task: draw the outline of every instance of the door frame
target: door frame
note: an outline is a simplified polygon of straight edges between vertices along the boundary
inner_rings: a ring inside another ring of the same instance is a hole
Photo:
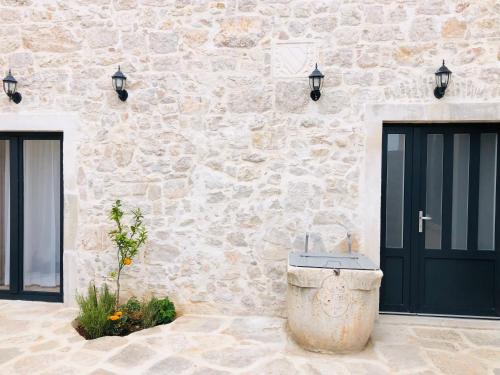
[[[31,132],[35,133],[52,132],[62,132],[64,138],[62,155],[63,165],[63,188],[64,212],[63,219],[64,225],[62,229],[64,239],[63,244],[63,280],[62,289],[64,293],[62,300],[66,306],[76,306],[75,297],[79,283],[77,278],[82,277],[79,257],[76,250],[77,244],[79,201],[79,188],[77,183],[78,169],[78,162],[77,151],[81,138],[82,121],[76,112],[21,112],[0,112],[0,132]]]
[[[423,123],[439,125],[445,123],[452,125],[463,123],[490,123],[495,126],[500,126],[500,102],[483,103],[465,102],[450,103],[445,98],[439,102],[414,104],[402,104],[398,103],[365,105],[364,118],[361,123],[365,136],[364,161],[360,175],[361,197],[358,208],[358,216],[362,222],[360,246],[360,250],[380,266],[381,189],[382,151],[382,131],[384,123],[415,124]],[[428,97],[432,96],[431,90]]]
[[[64,191],[63,168],[63,132],[0,132],[0,139],[9,141],[10,163],[10,273],[10,290],[0,290],[0,299],[23,300],[54,302],[62,302],[64,293],[64,261],[63,257],[64,241]],[[23,291],[24,259],[24,199],[23,146],[25,140],[59,140],[60,166],[60,193],[59,199],[60,205],[59,209],[60,213],[60,244],[59,254],[60,268],[59,282],[60,288],[59,292],[33,291]]]

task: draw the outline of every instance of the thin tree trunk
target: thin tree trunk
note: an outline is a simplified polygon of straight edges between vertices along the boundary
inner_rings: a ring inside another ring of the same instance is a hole
[[[117,253],[118,265],[118,269],[116,285],[117,285],[116,292],[116,297],[115,306],[116,310],[118,310],[120,294],[120,278],[122,267],[120,263],[120,250],[118,249]]]

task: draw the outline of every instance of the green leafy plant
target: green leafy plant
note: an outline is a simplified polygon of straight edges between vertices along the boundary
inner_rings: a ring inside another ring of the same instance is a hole
[[[129,313],[138,312],[141,310],[141,302],[135,297],[131,297],[127,302],[127,303],[122,306],[122,310],[123,310]]]
[[[126,304],[122,305],[120,308],[123,313],[126,317],[127,322],[130,333],[131,332],[135,331],[142,328],[142,313],[141,308],[142,306],[140,301],[135,297],[131,297]]]
[[[120,300],[120,278],[123,268],[132,264],[133,258],[138,254],[139,248],[147,241],[147,232],[143,220],[143,214],[139,208],[132,210],[133,222],[129,227],[122,221],[124,214],[120,200],[116,200],[111,210],[109,217],[115,223],[116,228],[109,232],[110,237],[117,247],[117,269],[111,274],[116,280],[116,309]]]
[[[115,308],[116,304],[116,296],[112,293],[110,291],[107,285],[105,283],[99,290],[92,282],[88,288],[87,296],[79,295],[76,297],[80,310],[78,318],[78,322],[85,332],[85,335],[90,339],[101,337],[107,334],[112,326],[110,321],[108,318]]]
[[[149,328],[160,324],[164,324],[172,322],[175,319],[176,313],[174,304],[166,297],[162,299],[158,299],[154,297],[148,301],[143,304],[142,309],[143,316],[142,316],[144,328]]]

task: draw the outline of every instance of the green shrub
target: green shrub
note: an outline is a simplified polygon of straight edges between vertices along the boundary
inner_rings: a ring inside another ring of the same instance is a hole
[[[110,320],[107,319],[114,311],[116,300],[115,294],[110,292],[108,287],[105,283],[100,289],[96,288],[94,284],[91,283],[88,288],[87,296],[77,295],[76,299],[80,309],[78,320],[79,324],[85,331],[85,333],[89,339],[93,339],[104,336],[109,333],[112,327]]]
[[[142,306],[140,301],[135,297],[131,297],[127,302],[127,303],[121,306],[120,309],[123,312],[125,320],[128,326],[129,331],[132,332],[138,330],[142,327],[142,313],[141,308]]]
[[[122,306],[122,309],[129,313],[135,312],[139,312],[141,309],[141,302],[135,297],[131,297],[127,302],[127,303]]]
[[[176,314],[174,305],[167,297],[162,299],[158,299],[154,297],[152,299],[142,305],[142,310],[143,328],[149,328],[160,324],[164,324],[172,322],[175,318]]]

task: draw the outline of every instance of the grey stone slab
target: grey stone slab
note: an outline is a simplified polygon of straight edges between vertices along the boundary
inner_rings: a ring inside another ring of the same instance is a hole
[[[283,328],[284,324],[282,319],[263,317],[253,317],[249,318],[236,318],[227,329],[221,332],[224,334],[231,335],[239,339],[248,339],[266,342],[278,342],[283,340],[285,332]]]
[[[193,372],[189,374],[191,375],[230,375],[231,373],[227,371],[209,368],[207,367],[202,367],[197,369]]]
[[[442,341],[434,340],[420,339],[422,340],[418,340],[418,345],[424,348],[429,349],[435,349],[456,352],[460,350],[459,346],[453,342]]]
[[[217,331],[221,326],[224,320],[213,317],[208,318],[204,317],[192,316],[187,316],[176,320],[170,324],[171,330],[175,331],[194,332],[205,333]]]
[[[289,359],[283,358],[275,359],[261,365],[247,373],[244,375],[262,374],[277,375],[287,375],[294,374],[298,373],[298,369],[295,366]]]
[[[432,361],[433,365],[440,370],[443,374],[450,375],[482,375],[486,374],[487,368],[486,364],[475,358],[469,355],[461,353],[454,355],[443,355],[443,353],[437,352],[429,352],[428,355]]]
[[[125,347],[116,354],[109,359],[109,363],[110,363],[118,367],[125,368],[135,367],[139,366],[143,364],[154,356],[154,351],[149,347],[136,343],[132,343]]]
[[[406,344],[392,345],[382,345],[378,347],[378,350],[386,361],[391,370],[399,371],[408,370],[413,370],[428,366],[427,363],[423,357],[420,349],[418,346]]]
[[[376,324],[372,333],[371,337],[371,341],[376,344],[382,343],[385,344],[392,344],[399,343],[403,344],[412,343],[411,339],[413,335],[409,328],[405,327],[389,325],[385,324]]]
[[[22,351],[17,348],[0,348],[0,364],[7,362],[16,357],[22,353]]]
[[[91,375],[118,375],[116,374],[118,373],[114,372],[104,369],[97,369],[88,374]]]
[[[379,364],[375,363],[370,363],[361,362],[357,363],[345,363],[344,365],[349,373],[359,375],[385,375],[390,374],[390,371],[385,367]]]
[[[413,330],[417,336],[423,338],[427,339],[454,342],[460,342],[463,340],[461,336],[457,330],[451,329],[432,328],[414,327]]]
[[[203,353],[202,356],[208,362],[221,366],[232,368],[244,368],[253,364],[267,355],[268,356],[272,354],[267,350],[259,346],[251,345],[246,346],[230,347],[222,348],[218,350],[214,350]]]
[[[88,340],[85,342],[83,347],[88,350],[101,351],[108,352],[111,348],[115,348],[123,346],[128,343],[128,339],[124,337],[116,336],[107,336],[96,339],[92,340]]]
[[[31,375],[35,373],[41,369],[46,369],[51,366],[58,362],[59,359],[57,355],[52,353],[45,353],[39,354],[25,356],[15,361],[13,365],[14,370],[16,375]]]
[[[463,332],[466,338],[474,344],[480,346],[487,346],[500,347],[500,331],[484,331],[474,330],[476,331],[468,330],[464,330]]]
[[[174,356],[170,356],[159,361],[149,368],[144,374],[179,374],[184,371],[192,367],[193,363],[189,360],[182,357]]]

